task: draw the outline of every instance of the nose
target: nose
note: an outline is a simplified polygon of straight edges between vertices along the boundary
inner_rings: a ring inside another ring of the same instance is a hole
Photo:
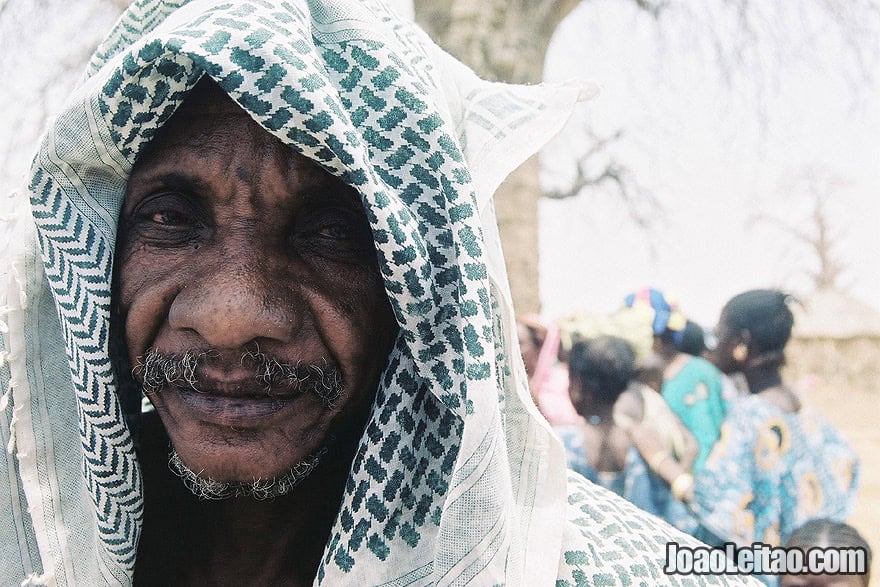
[[[296,297],[286,285],[282,272],[257,250],[256,238],[249,243],[241,242],[234,246],[226,246],[215,254],[205,250],[204,258],[196,260],[198,267],[190,274],[194,276],[179,292],[169,308],[169,323],[172,328],[193,330],[213,349],[240,349],[252,341],[273,340],[288,343],[298,327],[300,312]]]

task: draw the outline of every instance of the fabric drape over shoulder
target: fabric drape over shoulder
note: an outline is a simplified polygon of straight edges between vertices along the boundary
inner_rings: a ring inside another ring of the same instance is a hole
[[[380,270],[401,331],[383,375],[316,582],[331,585],[430,585],[472,584],[547,585],[603,574],[624,582],[643,575],[650,584],[679,584],[660,572],[665,541],[684,538],[580,479],[567,479],[562,450],[531,403],[521,362],[491,198],[501,180],[561,128],[576,101],[589,91],[583,84],[521,87],[484,82],[431,43],[418,28],[395,17],[380,1],[216,0],[173,1],[135,1],[91,59],[86,78],[48,129],[35,158],[25,199],[12,200],[13,214],[2,234],[0,297],[4,335],[0,371],[4,392],[0,434],[8,449],[0,457],[0,580],[1,584],[98,585],[131,583],[143,513],[141,473],[119,399],[111,358],[110,297],[116,228],[127,179],[137,156],[203,75],[210,76],[267,131],[359,190],[372,227]]]

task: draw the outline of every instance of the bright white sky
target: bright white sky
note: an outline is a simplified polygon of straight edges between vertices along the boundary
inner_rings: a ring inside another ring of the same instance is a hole
[[[788,51],[773,65],[762,48],[752,53],[756,61],[726,85],[719,78],[710,47],[700,43],[699,15],[670,15],[672,35],[659,36],[656,22],[626,1],[596,0],[583,3],[559,29],[548,54],[546,79],[588,78],[599,83],[603,91],[582,112],[600,135],[624,126],[626,134],[616,152],[663,204],[665,215],[653,236],[653,257],[647,236],[633,225],[618,197],[590,190],[566,201],[544,201],[541,206],[541,284],[544,315],[553,317],[580,310],[600,312],[614,310],[627,292],[650,284],[679,295],[684,312],[705,325],[714,325],[721,305],[734,294],[753,287],[780,286],[802,295],[810,292],[809,269],[815,266],[814,257],[788,234],[766,222],[755,225],[747,220],[756,212],[770,214],[794,226],[809,228],[810,199],[792,185],[807,169],[844,179],[845,185],[834,190],[829,210],[834,229],[841,235],[835,252],[848,268],[840,282],[855,296],[880,309],[880,84],[877,79],[854,92],[851,77],[855,74],[821,15],[801,14],[780,15],[777,29],[786,27]],[[544,151],[545,183],[549,186],[570,174],[583,125],[574,120],[567,132]]]

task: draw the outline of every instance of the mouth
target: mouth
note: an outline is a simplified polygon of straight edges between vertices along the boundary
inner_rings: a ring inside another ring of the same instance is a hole
[[[265,426],[267,418],[273,417],[292,406],[301,395],[288,395],[281,397],[270,396],[266,394],[234,395],[201,391],[174,386],[172,390],[185,406],[201,421],[222,426],[240,428],[250,428],[258,425]]]
[[[285,417],[291,416],[291,406],[296,404],[301,411],[311,413],[321,405],[326,409],[332,409],[344,388],[339,368],[325,360],[321,363],[283,363],[257,351],[246,352],[240,359],[241,366],[236,367],[232,358],[221,356],[217,351],[197,352],[191,351],[181,354],[168,354],[151,349],[140,362],[143,392],[159,407],[182,409],[190,420],[238,428],[250,428],[270,426],[278,421],[277,414],[287,411]]]

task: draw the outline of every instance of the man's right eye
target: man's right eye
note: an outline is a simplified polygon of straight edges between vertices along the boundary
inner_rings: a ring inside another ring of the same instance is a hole
[[[145,198],[133,211],[128,223],[133,233],[144,239],[157,245],[177,245],[188,241],[196,236],[198,230],[204,226],[198,208],[184,195],[177,193],[162,193],[155,196]]]
[[[163,226],[174,227],[190,225],[194,221],[189,216],[180,212],[173,210],[162,210],[151,213],[149,219],[152,223]]]

